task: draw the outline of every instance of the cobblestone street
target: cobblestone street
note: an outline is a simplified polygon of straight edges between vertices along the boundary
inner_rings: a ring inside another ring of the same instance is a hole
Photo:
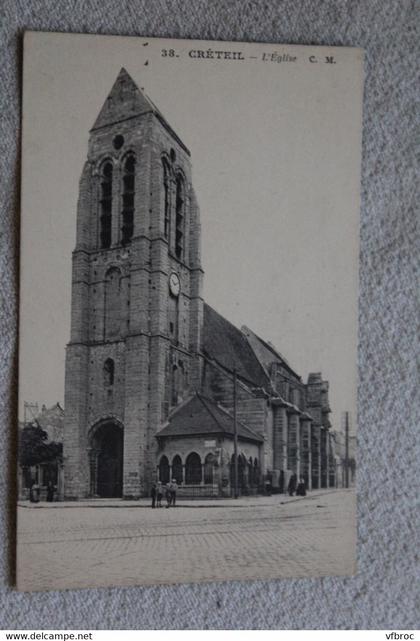
[[[131,505],[121,501],[110,502],[22,505],[18,506],[18,588],[24,590],[39,590],[83,587],[143,585],[201,581],[243,580],[351,574],[355,571],[356,499],[354,490],[313,491],[305,498],[291,498],[280,495],[220,501],[181,501],[177,508],[152,510],[144,500]]]

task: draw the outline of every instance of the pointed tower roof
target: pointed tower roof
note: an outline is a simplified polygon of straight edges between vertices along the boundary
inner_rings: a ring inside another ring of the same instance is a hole
[[[170,126],[164,117],[147,95],[141,90],[138,87],[125,68],[121,68],[116,80],[91,130],[92,131],[111,125],[145,113],[154,113],[160,122],[171,135],[190,156],[190,153],[188,149]]]
[[[154,110],[152,105],[146,96],[142,93],[126,70],[122,67],[117,78],[96,120],[92,129],[93,130],[124,120],[133,116],[152,111]]]

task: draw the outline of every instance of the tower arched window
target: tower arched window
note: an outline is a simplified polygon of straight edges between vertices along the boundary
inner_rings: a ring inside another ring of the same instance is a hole
[[[112,163],[108,161],[103,165],[101,173],[100,190],[100,244],[101,248],[108,248],[111,246],[112,234],[112,191],[113,169]]]
[[[175,407],[178,403],[178,367],[175,363],[172,367],[171,393],[171,405]]]
[[[119,337],[121,329],[121,271],[116,267],[111,267],[106,274],[105,287],[105,339],[114,339]]]
[[[164,225],[164,235],[167,240],[170,236],[170,170],[167,161],[163,159],[162,163],[163,167],[163,203]]]
[[[185,186],[183,177],[178,173],[176,180],[176,204],[175,227],[175,256],[180,259],[183,258],[184,246],[184,235],[185,213]]]
[[[114,383],[115,364],[113,360],[114,359],[108,358],[105,362],[103,368],[104,381],[104,385],[107,387],[111,387]]]
[[[169,292],[168,301],[168,334],[170,339],[172,343],[177,344],[178,340],[179,328],[178,315],[179,317],[179,308],[178,304],[179,298],[174,296]]]
[[[130,242],[134,231],[134,218],[135,182],[135,174],[136,160],[133,155],[129,155],[126,159],[123,166],[122,210],[122,232],[121,242],[124,245]]]

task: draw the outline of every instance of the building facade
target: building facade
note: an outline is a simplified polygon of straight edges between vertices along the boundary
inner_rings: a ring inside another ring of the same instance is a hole
[[[238,329],[203,302],[199,210],[192,183],[190,152],[153,103],[122,69],[90,132],[87,160],[81,174],[77,216],[76,246],[72,258],[71,336],[66,352],[64,455],[65,497],[71,500],[89,496],[136,498],[149,494],[152,482],[176,478],[185,494],[231,495],[232,489],[234,426],[238,437],[237,464],[240,492],[256,492],[268,480],[278,491],[284,489],[292,472],[304,476],[309,488],[333,485],[334,466],[329,429],[328,383],[318,374],[311,374],[305,385],[277,350],[246,328]]]
[[[52,482],[54,489],[54,500],[63,500],[64,488],[62,458],[58,453],[63,441],[64,419],[64,411],[59,402],[48,408],[44,405],[39,409],[38,403],[24,403],[25,414],[24,420],[20,422],[18,431],[19,437],[18,497],[20,501],[29,499],[31,487],[35,484],[39,490],[40,500],[46,500],[48,484]],[[23,435],[25,428],[38,428],[44,433],[45,441],[30,442],[30,455],[38,460],[31,461],[29,465],[22,465]],[[52,459],[48,452],[48,448],[54,444],[57,455]]]

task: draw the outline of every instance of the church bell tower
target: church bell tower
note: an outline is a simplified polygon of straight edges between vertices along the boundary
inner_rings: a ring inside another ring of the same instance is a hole
[[[66,352],[64,459],[65,497],[70,500],[85,497],[113,497],[136,498],[149,492],[156,470],[156,433],[165,421],[170,410],[198,386],[200,378],[200,351],[203,314],[199,211],[192,185],[190,152],[147,96],[139,89],[126,71],[122,68],[90,132],[87,158],[81,176],[77,215],[76,244],[72,258],[71,336]]]

